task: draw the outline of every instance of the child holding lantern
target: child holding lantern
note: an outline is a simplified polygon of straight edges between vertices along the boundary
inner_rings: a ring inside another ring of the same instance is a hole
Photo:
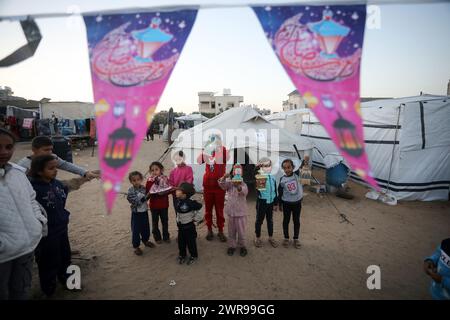
[[[150,200],[149,205],[152,217],[152,232],[155,240],[159,245],[163,241],[170,244],[170,235],[168,229],[168,211],[169,205],[168,194],[173,190],[169,183],[169,179],[163,174],[164,166],[159,162],[152,162],[149,168],[151,174],[146,183],[146,188],[147,196]],[[159,229],[159,222],[160,218],[162,225],[162,239],[161,237],[161,233]]]
[[[264,219],[266,220],[269,238],[268,241],[275,249],[279,244],[273,239],[273,211],[278,209],[275,204],[278,203],[276,179],[271,175],[272,163],[269,158],[263,158],[258,161],[256,168],[260,172],[256,177],[257,191],[258,195],[256,205],[256,210],[257,212],[255,226],[255,232],[256,236],[255,243],[255,247],[262,247],[261,234],[261,229]]]
[[[240,255],[243,257],[247,255],[247,250],[245,244],[245,233],[247,218],[247,210],[246,197],[248,193],[248,189],[246,184],[242,178],[242,167],[239,163],[233,166],[233,176],[230,180],[230,174],[226,174],[218,180],[219,186],[228,193],[224,211],[228,218],[228,237],[229,247],[227,252],[229,256],[233,255],[236,249],[237,243],[240,247]]]

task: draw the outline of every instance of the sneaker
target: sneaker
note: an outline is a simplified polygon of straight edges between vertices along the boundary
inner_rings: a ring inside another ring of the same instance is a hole
[[[210,241],[214,239],[213,238],[214,236],[212,231],[208,231],[208,233],[206,237],[206,240]]]
[[[155,247],[155,244],[150,241],[146,241],[148,242],[144,242],[144,244],[146,247],[153,248]]]
[[[186,257],[178,256],[177,260],[180,265],[185,263],[186,259],[184,258]]]
[[[298,239],[294,239],[294,246],[296,249],[300,249],[301,247],[300,241]]]
[[[231,247],[229,247],[227,251],[227,253],[229,256],[233,256],[234,252],[235,252],[235,248]]]
[[[268,239],[269,243],[273,246],[271,247],[277,248],[278,246],[278,245],[277,241],[272,238],[270,238]]]
[[[219,232],[218,235],[219,240],[222,242],[226,242],[227,240],[226,236],[222,233],[224,232]]]
[[[138,247],[139,248],[135,248],[134,253],[139,256],[141,256],[143,254],[142,250]]]
[[[197,257],[193,257],[191,256],[187,262],[187,265],[191,265],[195,263],[196,262],[198,258]]]
[[[259,248],[263,246],[263,244],[261,240],[262,239],[256,238],[254,241],[255,247]]]
[[[284,239],[282,245],[283,243],[283,247],[288,248],[289,246],[289,242],[290,244],[289,239]]]
[[[248,252],[246,248],[245,247],[241,247],[240,250],[240,256],[244,257],[246,256]]]

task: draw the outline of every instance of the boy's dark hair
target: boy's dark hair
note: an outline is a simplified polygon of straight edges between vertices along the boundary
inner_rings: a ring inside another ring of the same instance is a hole
[[[160,168],[160,170],[163,170],[164,169],[164,165],[163,167],[162,163],[158,162],[159,161],[155,161],[151,163],[149,167],[150,169],[154,166],[156,166]]]
[[[184,193],[187,197],[188,198],[192,197],[195,193],[195,188],[193,184],[185,182],[182,182],[178,188],[178,189]]]
[[[49,137],[45,136],[36,136],[32,141],[32,148],[37,149],[38,149],[45,146],[53,146],[53,142],[52,141]]]
[[[0,128],[0,135],[4,135],[8,136],[13,140],[13,144],[15,144],[17,140],[14,134],[10,131],[6,129],[2,128]]]
[[[43,171],[45,168],[47,163],[58,158],[52,155],[40,155],[42,156],[33,157],[30,169],[28,173],[29,177],[37,178],[41,177],[39,173]]]
[[[181,150],[177,152],[178,156],[183,157],[184,157],[184,152]]]
[[[142,180],[143,178],[143,176],[141,172],[137,171],[133,171],[131,172],[130,172],[128,177],[130,182],[131,182],[132,177],[137,176],[139,176]]]
[[[292,168],[294,168],[294,164],[292,160],[290,159],[287,159],[283,160],[283,161],[281,165],[282,168],[284,164],[288,162],[289,163],[291,164]]]

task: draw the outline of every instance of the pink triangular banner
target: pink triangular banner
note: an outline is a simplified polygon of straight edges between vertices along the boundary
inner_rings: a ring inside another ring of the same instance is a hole
[[[117,194],[121,189],[121,184],[131,164],[132,160],[138,152],[159,100],[196,19],[197,10],[178,10],[180,11],[149,12],[88,16],[84,17],[88,40],[91,72],[96,114],[97,135],[99,147],[99,159],[104,193],[108,214],[112,209]]]
[[[364,146],[364,139],[360,109],[360,63],[363,44],[366,14],[366,5],[341,5],[339,6],[269,6],[253,8],[274,51],[299,92],[325,128],[335,145],[354,171],[377,190],[378,186],[372,174]]]

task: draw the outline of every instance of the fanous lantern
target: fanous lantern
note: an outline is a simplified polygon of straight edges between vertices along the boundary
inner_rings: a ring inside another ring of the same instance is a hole
[[[311,185],[312,174],[309,163],[309,157],[307,154],[304,159],[304,163],[302,168],[300,172],[300,183],[303,185]]]
[[[267,180],[272,168],[271,167],[271,160],[269,159],[261,159],[258,164],[260,168],[257,175],[255,176],[256,182],[256,186],[257,190],[262,191],[266,190],[266,184]]]
[[[238,163],[233,166],[233,175],[232,182],[242,182],[243,180],[243,176],[242,178],[243,171],[242,166]]]

